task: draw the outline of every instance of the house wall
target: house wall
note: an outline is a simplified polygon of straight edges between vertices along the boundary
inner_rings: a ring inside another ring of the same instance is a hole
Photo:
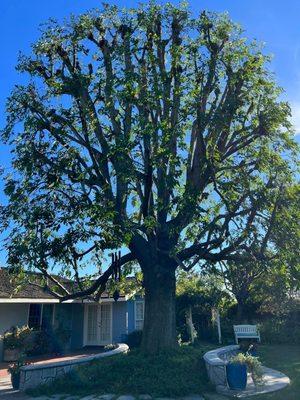
[[[8,330],[13,326],[18,326],[20,327],[26,325],[28,322],[29,304],[0,304],[0,336],[2,336],[4,332]],[[0,337],[0,362],[3,358],[3,342]]]
[[[84,305],[80,303],[76,303],[70,304],[64,303],[66,304],[56,304],[55,307],[54,328],[61,328],[70,332],[70,338],[69,343],[67,347],[74,349],[80,349],[83,345],[83,335],[84,313]]]
[[[67,330],[71,330],[72,328],[72,310],[73,304],[69,304],[66,303],[62,304],[56,304],[55,307],[55,313],[54,324],[55,328],[59,328],[60,327]]]
[[[113,320],[112,329],[112,339],[113,343],[117,343],[122,342],[125,338],[127,333],[127,306],[126,302],[114,302],[112,306],[112,316]]]
[[[72,325],[71,344],[71,348],[74,349],[78,349],[82,347],[83,345],[83,338],[84,316],[84,304],[79,304],[76,303],[72,304]]]
[[[112,302],[112,343],[119,343],[124,342],[127,334],[135,330],[135,300],[127,300],[129,301]],[[83,342],[84,312],[84,306],[81,304],[73,304],[73,322],[71,346],[73,348],[79,348],[83,346]],[[136,299],[140,301],[140,298]]]
[[[69,347],[72,349],[78,349],[83,346],[84,324],[84,305],[80,303],[75,303],[71,304],[56,304],[54,307],[54,329],[60,327],[70,330],[70,340]],[[112,343],[124,342],[127,334],[135,330],[135,299],[124,302],[112,302]],[[29,304],[23,304],[19,303],[11,304],[0,304],[0,336],[7,330],[14,326],[22,326],[28,323]],[[3,357],[3,344],[0,337],[0,362]]]

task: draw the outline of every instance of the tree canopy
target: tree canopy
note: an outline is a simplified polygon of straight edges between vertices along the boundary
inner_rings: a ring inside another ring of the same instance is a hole
[[[281,92],[267,66],[269,60],[258,43],[246,39],[241,28],[232,22],[227,15],[204,12],[194,19],[187,6],[158,5],[152,2],[139,8],[124,10],[111,6],[71,18],[62,25],[53,20],[44,26],[41,38],[32,47],[32,55],[20,57],[17,69],[29,77],[28,84],[16,86],[7,104],[7,125],[2,134],[4,139],[13,145],[15,172],[7,177],[5,193],[9,196],[9,205],[2,210],[3,224],[13,223],[8,243],[9,265],[38,268],[51,279],[51,268],[55,265],[78,278],[80,269],[92,264],[99,271],[105,251],[127,246],[129,252],[121,257],[121,265],[135,261],[142,267],[146,292],[151,283],[173,272],[177,266],[187,270],[196,265],[224,261],[262,260],[272,242],[271,232],[280,196],[293,179],[297,147],[293,140],[289,105],[279,99]],[[102,290],[112,271],[110,267],[86,289],[74,294],[59,286],[56,295],[63,300],[75,296],[95,293]]]
[[[221,261],[218,266],[212,264],[208,266],[207,271],[222,278],[225,286],[235,297],[238,303],[238,317],[242,319],[245,318],[243,310],[247,302],[252,301],[255,297],[259,297],[263,302],[264,293],[267,300],[267,291],[273,292],[273,298],[288,298],[290,294],[299,289],[300,266],[299,261],[300,236],[299,215],[299,184],[287,185],[276,201],[277,203],[273,219],[272,226],[270,226],[269,233],[271,245],[267,246],[266,251],[266,258],[258,260],[254,259],[242,262],[232,260],[228,261]],[[279,284],[276,290],[275,283],[277,280]],[[260,213],[263,218],[265,214],[262,210]],[[257,248],[257,243],[252,244]],[[250,250],[255,253],[256,249]]]

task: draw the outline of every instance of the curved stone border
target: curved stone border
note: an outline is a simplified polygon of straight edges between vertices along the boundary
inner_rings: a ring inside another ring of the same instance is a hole
[[[34,388],[42,384],[46,384],[50,383],[59,376],[63,375],[71,371],[75,367],[79,365],[88,363],[95,360],[112,356],[117,354],[124,353],[128,352],[129,348],[125,343],[119,343],[115,349],[105,352],[90,356],[83,357],[79,359],[75,359],[65,360],[43,364],[35,364],[21,367],[20,382],[20,390],[23,391]]]
[[[243,398],[247,398],[251,396],[259,395],[274,392],[280,390],[284,388],[290,384],[290,380],[287,376],[280,372],[263,366],[263,381],[264,381],[262,385],[255,386],[249,374],[248,377],[247,388],[243,391],[238,391],[232,390],[227,387],[223,387],[219,386],[216,388],[218,393],[228,396],[233,397]]]
[[[229,359],[239,351],[239,346],[236,345],[219,348],[208,352],[203,357],[205,361],[208,374],[210,380],[216,387],[216,391],[221,394],[233,397],[243,398],[245,397],[268,393],[280,390],[290,384],[290,379],[284,374],[280,372],[263,366],[263,385],[255,386],[249,374],[248,375],[248,380],[246,389],[243,391],[237,391],[229,389],[227,382],[226,365]]]
[[[232,345],[228,346],[209,351],[203,357],[205,362],[208,375],[210,380],[212,384],[218,387],[219,386],[227,387],[226,365],[226,361],[230,358],[238,353],[239,349],[239,345]]]

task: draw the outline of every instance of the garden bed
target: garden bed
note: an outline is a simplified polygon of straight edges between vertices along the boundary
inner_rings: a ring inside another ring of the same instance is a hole
[[[127,394],[137,395],[145,393],[154,397],[179,397],[195,393],[201,393],[208,390],[210,386],[205,369],[205,365],[202,358],[204,353],[203,348],[195,348],[188,346],[183,346],[176,350],[156,356],[146,356],[137,350],[132,351],[127,354],[121,354],[109,359],[97,360],[83,367],[78,367],[74,369],[66,376],[62,379],[57,379],[49,385],[44,385],[30,392],[31,395],[50,395],[58,393],[89,395],[95,393],[100,394],[115,393],[116,395]]]

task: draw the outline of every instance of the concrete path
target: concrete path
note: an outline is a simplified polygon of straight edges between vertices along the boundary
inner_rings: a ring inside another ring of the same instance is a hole
[[[79,396],[60,394],[52,396],[43,396],[34,398],[26,395],[22,392],[13,390],[11,386],[10,379],[6,379],[0,378],[0,400],[175,400],[175,399],[159,397],[161,398],[153,398],[149,395],[145,394],[136,397],[131,395],[125,395],[119,396],[112,394],[99,395]],[[189,396],[183,397],[179,400],[204,400],[203,396],[195,395],[191,395]]]
[[[20,392],[13,389],[11,385],[10,376],[5,376],[7,377],[1,377],[0,380],[0,400],[28,400],[31,398],[30,397]]]
[[[126,395],[119,396],[114,394],[96,395],[80,396],[63,394],[59,394],[51,396],[31,397],[22,392],[13,389],[11,385],[10,375],[6,375],[4,376],[0,376],[0,400],[174,400],[176,399],[164,398],[153,398],[147,394],[142,394],[138,396]],[[191,395],[189,396],[183,397],[179,400],[204,400],[203,396],[197,395]]]
[[[278,391],[284,388],[290,384],[290,379],[284,374],[278,371],[265,367],[263,367],[263,382],[261,385],[255,386],[249,374],[248,375],[248,379],[247,386],[246,390],[242,391],[237,391],[222,387],[216,387],[219,394],[231,397],[238,398],[246,398],[252,396],[264,394],[273,392]]]

